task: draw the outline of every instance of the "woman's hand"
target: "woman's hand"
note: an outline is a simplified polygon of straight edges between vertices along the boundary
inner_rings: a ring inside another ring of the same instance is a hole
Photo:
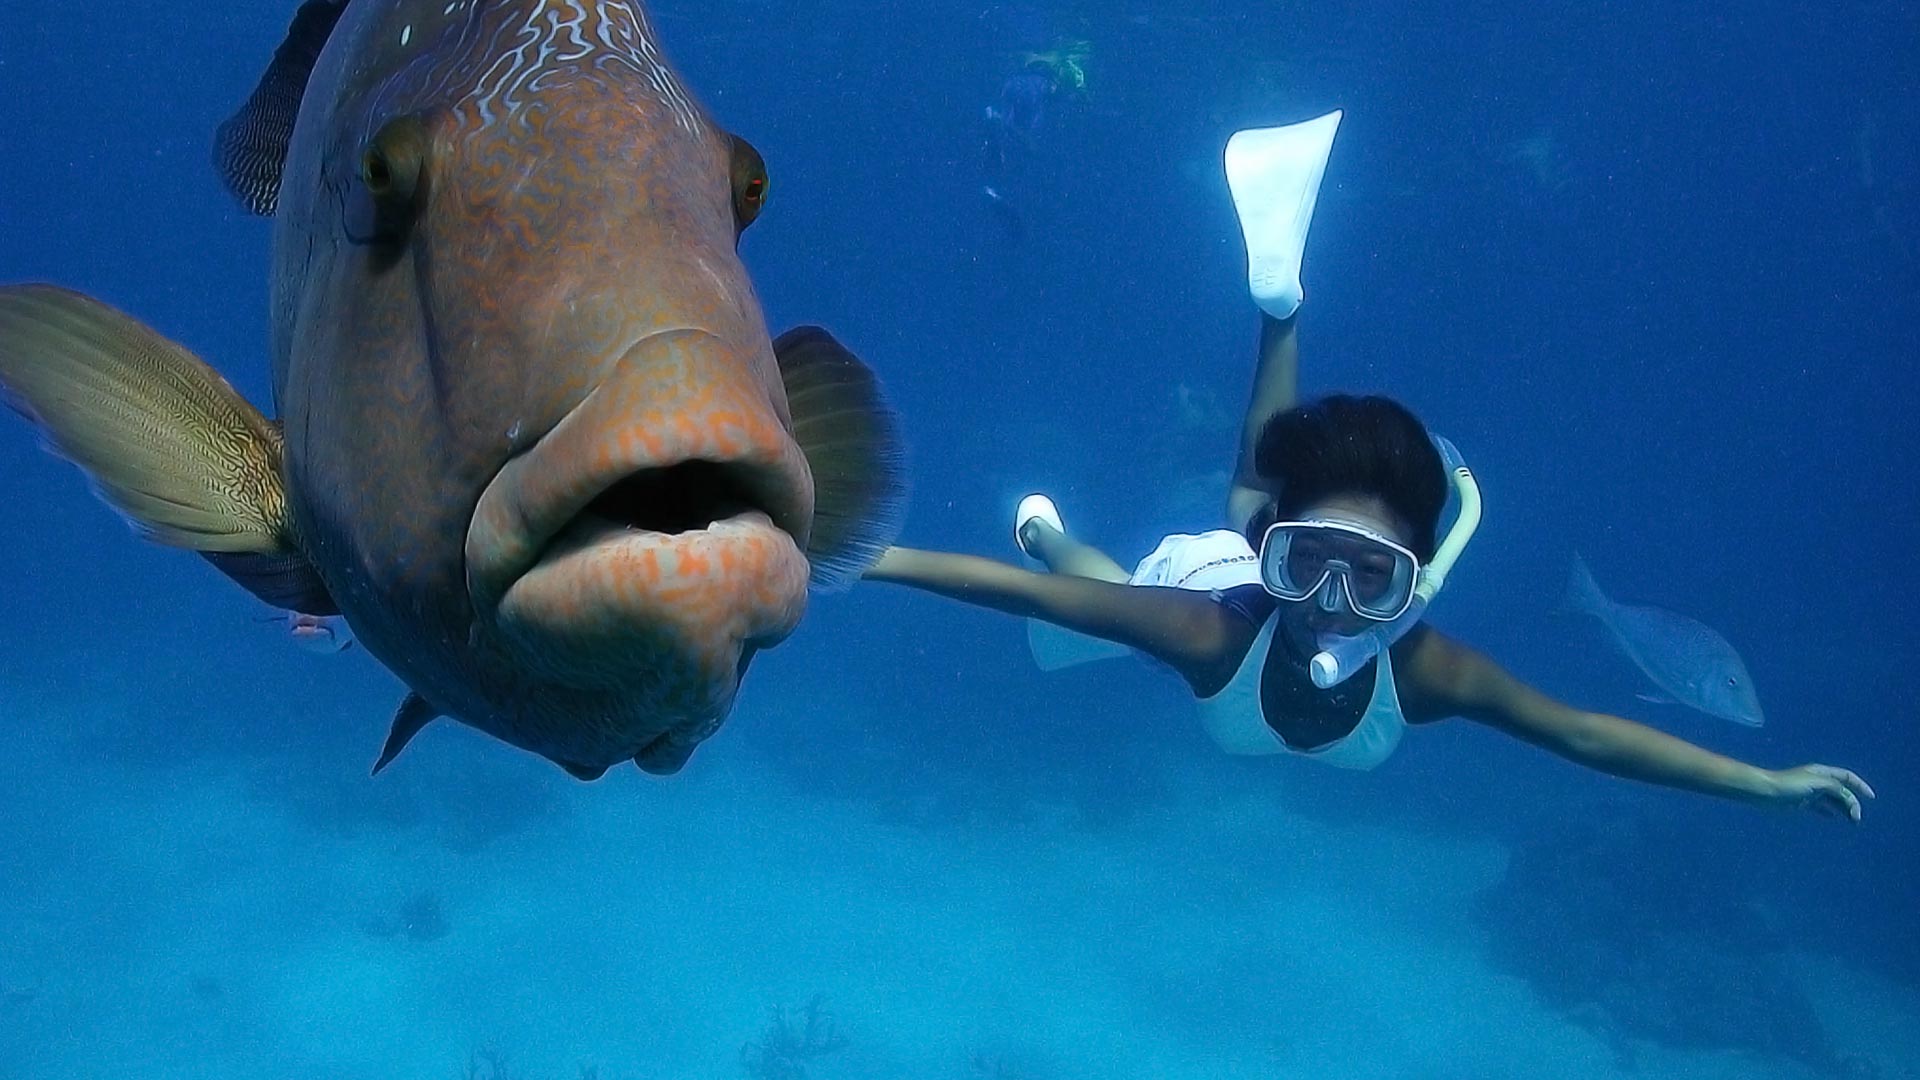
[[[1845,816],[1856,822],[1862,818],[1862,800],[1875,798],[1875,792],[1864,780],[1849,770],[1820,764],[1810,764],[1794,768],[1767,773],[1771,789],[1766,796],[1766,801],[1792,806],[1805,806],[1824,814]]]

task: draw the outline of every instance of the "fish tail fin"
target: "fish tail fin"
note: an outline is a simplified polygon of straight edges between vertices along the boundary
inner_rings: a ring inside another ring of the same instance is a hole
[[[245,104],[216,130],[213,163],[226,189],[252,213],[270,217],[276,210],[282,172],[303,95],[313,69],[346,4],[346,0],[308,0],[298,10],[285,38]]]
[[[815,514],[807,552],[815,589],[831,590],[849,587],[897,537],[904,518],[907,491],[904,445],[898,422],[872,370],[822,328],[804,325],[782,334],[773,344],[788,395],[795,435],[815,480]]]
[[[79,466],[100,498],[124,516],[140,535],[164,545],[200,552],[270,603],[284,607],[295,596],[323,609],[331,605],[293,540],[281,470],[282,444],[279,431],[206,363],[134,319],[82,294],[44,284],[0,287],[0,398],[39,428],[46,448]]]
[[[1599,617],[1611,603],[1601,589],[1584,560],[1579,554],[1575,553],[1570,569],[1567,587],[1561,603],[1561,611]]]

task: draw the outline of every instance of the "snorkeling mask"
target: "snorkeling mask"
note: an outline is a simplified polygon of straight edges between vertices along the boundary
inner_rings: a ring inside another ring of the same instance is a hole
[[[1297,602],[1312,599],[1326,612],[1344,609],[1361,618],[1384,623],[1399,617],[1412,604],[1419,565],[1417,557],[1406,547],[1358,523],[1321,519],[1317,520],[1276,522],[1266,530],[1260,548],[1261,585],[1278,599]]]
[[[1312,680],[1321,690],[1337,685],[1398,640],[1419,621],[1478,527],[1482,510],[1478,485],[1453,444],[1439,435],[1431,438],[1449,473],[1457,507],[1454,521],[1430,562],[1423,566],[1408,548],[1358,524],[1334,520],[1276,522],[1265,531],[1260,548],[1261,584],[1276,599],[1299,602],[1313,599],[1326,611],[1345,609],[1375,625],[1353,636],[1323,633],[1318,638],[1320,650],[1309,663]]]

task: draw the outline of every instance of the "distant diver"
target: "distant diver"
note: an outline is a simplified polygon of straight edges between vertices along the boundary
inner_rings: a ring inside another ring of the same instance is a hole
[[[997,98],[985,107],[984,170],[983,194],[989,207],[1011,239],[1018,240],[1025,235],[1024,213],[1025,193],[1016,195],[1015,190],[1026,187],[1033,160],[1039,155],[1041,133],[1047,122],[1051,103],[1063,95],[1085,94],[1090,43],[1077,39],[1045,52],[1023,52],[1018,55],[1019,67],[1004,80]]]

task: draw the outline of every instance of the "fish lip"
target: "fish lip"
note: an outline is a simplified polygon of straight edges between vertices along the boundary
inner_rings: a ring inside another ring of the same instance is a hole
[[[666,549],[709,541],[723,542],[744,532],[775,531],[791,541],[791,534],[773,522],[770,516],[759,508],[747,507],[714,519],[697,528],[674,530],[649,529],[587,511],[578,515],[551,538],[521,580],[543,568],[578,554],[600,552],[619,547],[643,547],[653,549]]]
[[[778,466],[741,462],[720,462],[696,457],[644,466],[618,476],[601,486],[584,507],[567,518],[552,517],[540,531],[529,534],[534,554],[521,576],[536,570],[573,549],[628,541],[660,546],[694,542],[745,526],[761,526],[781,532],[794,539],[805,518],[787,495],[787,484]]]
[[[498,586],[489,592],[495,608],[520,579],[580,549],[624,542],[663,547],[692,544],[741,527],[757,525],[783,533],[798,547],[803,531],[793,521],[807,519],[785,494],[785,483],[776,468],[696,459],[638,467],[595,485],[597,489],[582,508],[564,516],[554,513],[529,521],[518,537],[519,556],[508,563],[495,563]],[[687,498],[656,513],[643,505],[646,493],[671,487],[690,492]],[[697,490],[708,480],[714,485],[704,492]]]
[[[737,682],[743,651],[777,645],[796,629],[806,605],[809,564],[794,538],[759,510],[744,510],[706,528],[673,534],[630,528],[590,514],[580,516],[546,547],[541,558],[507,586],[492,614],[494,628],[534,674],[555,684],[628,692],[660,692],[645,711],[652,720],[672,717],[671,729],[723,718]],[[739,587],[740,574],[750,579],[750,588]]]

